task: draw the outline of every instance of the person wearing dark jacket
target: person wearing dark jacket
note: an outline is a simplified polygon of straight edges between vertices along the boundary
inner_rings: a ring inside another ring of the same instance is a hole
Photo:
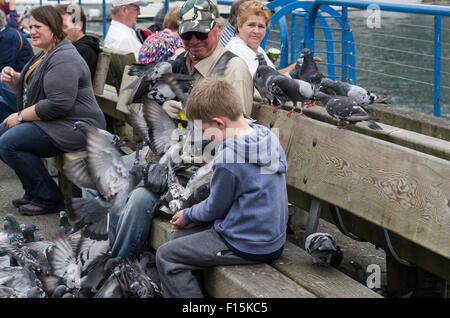
[[[63,30],[69,40],[70,40],[87,64],[91,73],[91,79],[93,80],[95,73],[98,56],[101,51],[100,46],[100,40],[94,36],[86,35],[86,17],[82,7],[76,4],[65,4],[56,6],[58,12],[62,15],[63,21]]]
[[[17,93],[18,112],[7,117],[0,126],[0,159],[13,169],[19,178],[25,191],[24,197],[12,201],[22,215],[34,215],[57,212],[65,208],[63,195],[43,164],[41,158],[51,157],[67,152],[82,151],[86,145],[83,133],[73,130],[74,122],[81,121],[101,129],[106,129],[105,118],[95,99],[88,67],[69,40],[65,38],[62,28],[62,17],[52,5],[33,8],[30,15],[30,32],[32,44],[42,50],[31,59],[19,73],[9,66],[2,69],[1,80]]]
[[[6,14],[0,9],[0,70],[7,66],[11,66],[16,71],[20,72],[25,64],[33,57],[33,51],[31,46],[23,34],[19,31],[7,25],[7,21]],[[6,83],[0,83],[0,122],[2,121],[13,112],[17,112],[16,99],[16,94],[10,89]]]

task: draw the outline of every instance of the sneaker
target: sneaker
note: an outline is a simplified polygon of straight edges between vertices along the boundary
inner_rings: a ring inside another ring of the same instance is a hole
[[[20,198],[19,198],[12,200],[12,202],[13,206],[17,208],[21,206],[22,205],[28,204],[30,201],[30,200],[24,197]]]
[[[37,205],[33,203],[30,203],[22,205],[19,208],[19,213],[23,215],[27,215],[29,216],[46,214],[59,212],[59,211],[58,207],[42,207]]]

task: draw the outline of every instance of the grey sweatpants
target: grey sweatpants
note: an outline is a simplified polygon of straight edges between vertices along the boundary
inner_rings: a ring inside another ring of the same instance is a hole
[[[204,296],[198,281],[192,271],[218,265],[229,265],[252,264],[257,263],[242,258],[236,255],[225,245],[220,237],[214,229],[210,226],[198,226],[191,229],[185,229],[174,231],[167,242],[157,249],[156,258],[156,263],[161,282],[162,291],[164,297],[188,298],[200,298]]]

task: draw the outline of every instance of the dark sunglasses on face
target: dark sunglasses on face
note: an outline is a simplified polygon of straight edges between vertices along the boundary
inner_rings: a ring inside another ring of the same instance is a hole
[[[187,41],[191,40],[193,35],[199,40],[204,40],[208,38],[209,33],[195,32],[187,32],[185,33],[180,35],[180,38]]]

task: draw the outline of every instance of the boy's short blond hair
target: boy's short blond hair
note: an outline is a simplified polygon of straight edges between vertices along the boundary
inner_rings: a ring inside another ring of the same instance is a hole
[[[223,116],[228,118],[233,121],[237,120],[243,113],[243,108],[240,102],[240,100],[232,85],[223,79],[215,78],[204,78],[192,90],[188,100],[186,109],[189,120],[201,120],[207,122],[211,122],[213,117]]]
[[[167,13],[163,21],[163,28],[167,28],[171,30],[172,31],[177,31],[179,26],[180,14],[180,7],[172,7]]]

